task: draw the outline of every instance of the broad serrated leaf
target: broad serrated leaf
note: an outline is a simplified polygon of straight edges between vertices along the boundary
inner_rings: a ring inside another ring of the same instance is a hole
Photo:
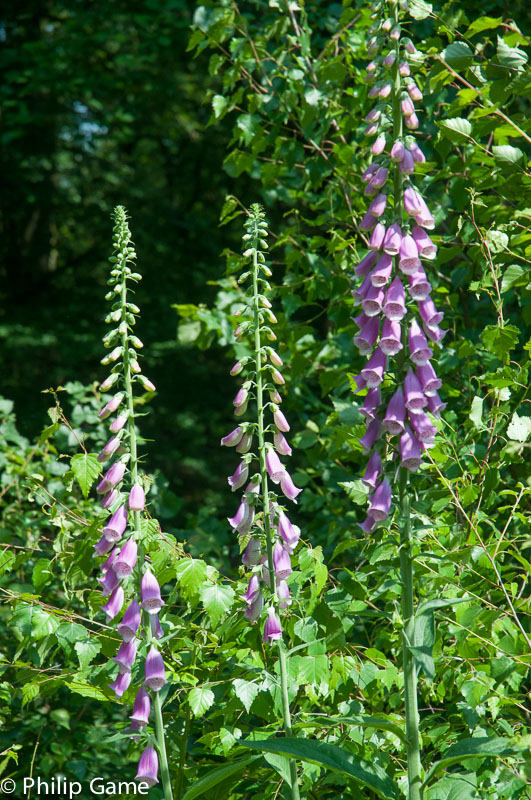
[[[457,117],[442,121],[439,125],[443,134],[453,141],[461,141],[470,139],[472,131],[472,126],[468,119]]]
[[[510,352],[518,342],[520,331],[515,325],[507,325],[503,328],[496,326],[488,326],[482,331],[481,336],[484,345],[487,350],[497,356],[502,362],[506,363]]]
[[[218,119],[222,116],[228,104],[227,98],[222,95],[217,94],[212,97],[212,105],[214,113],[215,118]]]
[[[82,680],[74,680],[66,683],[66,686],[73,692],[82,696],[96,700],[106,702],[110,701],[101,690]]]
[[[191,602],[196,601],[199,597],[201,588],[202,588],[207,576],[207,566],[204,561],[197,559],[185,558],[176,563],[176,575],[180,591],[185,600]]]
[[[38,696],[40,692],[40,688],[38,683],[27,683],[22,686],[22,708]]]
[[[212,626],[215,628],[219,622],[230,610],[234,601],[235,593],[231,587],[221,585],[205,586],[201,592],[201,599],[206,610],[210,618]]]
[[[7,549],[0,551],[0,576],[7,572],[11,570],[15,562],[15,557],[14,553]]]
[[[344,488],[350,500],[357,505],[364,505],[367,503],[368,491],[368,487],[364,484],[362,480],[358,479],[358,480],[338,482],[342,488]]]
[[[482,416],[483,406],[484,399],[478,396],[475,396],[472,401],[469,417],[477,429],[480,430],[484,427],[482,420]]]
[[[528,58],[526,53],[522,50],[508,46],[502,38],[498,36],[497,43],[497,54],[499,62],[503,65],[512,69],[518,69],[527,63]]]
[[[220,767],[213,768],[197,779],[191,787],[185,793],[182,800],[196,800],[196,798],[204,796],[208,791],[229,778],[238,774],[254,762],[262,757],[259,755],[253,755],[231,763],[225,764]]]
[[[188,697],[188,702],[195,717],[203,716],[209,708],[213,705],[215,698],[213,691],[207,687],[203,686],[190,690]]]
[[[491,757],[516,757],[520,754],[520,750],[512,744],[510,739],[499,737],[478,737],[476,738],[467,738],[458,742],[447,750],[439,760],[434,763],[429,771],[425,781],[425,785],[435,773],[441,770],[470,758]]]
[[[322,683],[327,684],[329,677],[329,661],[327,655],[323,654],[321,655],[301,656],[298,660],[297,680],[301,683],[310,684],[317,687]]]
[[[501,292],[504,293],[520,282],[527,283],[528,270],[519,265],[513,264],[510,265],[504,270],[501,287]]]
[[[97,459],[97,455],[91,453],[75,454],[71,459],[70,465],[75,477],[79,484],[84,497],[87,498],[90,488],[100,473],[101,466]]]
[[[503,17],[495,18],[487,16],[483,16],[474,20],[470,25],[465,34],[467,38],[485,30],[489,30],[498,27],[503,21]]]
[[[432,5],[424,0],[409,0],[408,5],[408,9],[410,14],[414,19],[419,20],[425,19],[427,17],[432,13]]]
[[[234,692],[237,697],[242,703],[249,714],[253,702],[260,690],[256,682],[246,681],[242,679],[235,679],[232,684]]]
[[[473,52],[467,44],[463,42],[454,42],[448,46],[443,50],[441,55],[445,62],[455,70],[463,70],[471,64],[473,57]]]
[[[378,765],[362,761],[348,751],[337,746],[318,741],[289,738],[273,738],[262,741],[253,741],[247,740],[240,742],[242,746],[266,752],[270,752],[305,761],[345,774],[359,783],[368,787],[382,797],[392,800],[398,800],[399,795],[398,788]]]
[[[516,147],[509,145],[496,145],[491,148],[496,162],[506,165],[516,165],[523,160],[524,156],[523,151]]]
[[[507,428],[507,435],[511,440],[523,443],[528,439],[531,432],[531,417],[519,416],[515,411]]]
[[[89,640],[75,643],[74,647],[78,657],[81,669],[82,670],[86,669],[95,657],[101,650],[101,643],[92,638]]]
[[[32,572],[32,578],[33,584],[37,592],[52,579],[53,575],[50,569],[50,560],[42,558],[36,562]]]

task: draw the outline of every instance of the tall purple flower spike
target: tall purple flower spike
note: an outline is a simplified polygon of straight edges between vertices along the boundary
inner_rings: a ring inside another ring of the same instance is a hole
[[[286,581],[292,570],[290,557],[300,540],[300,530],[291,523],[282,505],[283,498],[296,503],[301,490],[295,483],[286,465],[286,458],[293,453],[287,437],[290,431],[290,423],[281,409],[282,397],[279,391],[286,387],[282,357],[269,343],[277,340],[270,326],[276,322],[267,293],[270,289],[267,279],[271,274],[260,251],[266,247],[267,226],[260,207],[252,206],[246,224],[244,257],[253,256],[253,286],[248,305],[238,312],[246,318],[240,322],[235,332],[236,339],[249,334],[255,357],[248,356],[236,362],[230,371],[232,376],[242,376],[243,382],[233,401],[236,417],[242,416],[248,406],[256,409],[254,420],[241,423],[221,439],[221,445],[234,448],[242,457],[228,481],[232,491],[243,489],[243,495],[234,514],[228,521],[241,543],[243,564],[252,571],[246,592],[240,596],[245,605],[245,618],[252,623],[261,619],[264,606],[264,582],[275,596],[265,623],[264,642],[271,642],[282,637],[280,622],[276,609],[285,609],[291,601]],[[378,193],[377,182],[386,176],[376,172],[370,176],[375,196],[369,216],[371,229],[386,208],[386,197]],[[367,318],[378,310],[379,292],[384,299],[384,291],[368,285],[363,299],[367,306]],[[378,334],[368,325],[361,335],[367,337],[367,347],[372,344],[371,337]],[[370,256],[360,268],[360,276],[374,264]],[[253,438],[259,442],[260,453],[252,452]],[[272,564],[267,560],[272,552]],[[271,571],[276,576],[271,581]]]
[[[414,62],[408,55],[416,51],[409,39],[400,40],[400,27],[384,24],[379,35],[371,40],[369,51],[372,59],[367,68],[370,97],[378,97],[377,106],[368,113],[366,134],[377,136],[370,152],[375,158],[362,175],[370,205],[359,225],[360,231],[366,232],[368,252],[354,269],[355,275],[363,281],[352,293],[362,312],[354,319],[359,329],[353,341],[367,361],[356,381],[359,391],[367,391],[361,410],[366,420],[366,432],[359,440],[369,459],[363,480],[369,491],[368,516],[361,526],[367,533],[390,514],[395,469],[397,465],[411,472],[421,468],[423,451],[434,444],[436,427],[429,415],[437,417],[444,406],[437,393],[441,383],[433,366],[433,343],[439,345],[445,333],[439,327],[443,315],[436,307],[431,296],[432,286],[427,276],[428,266],[437,256],[437,248],[427,232],[434,227],[434,219],[414,179],[415,166],[427,160],[412,133],[420,126],[415,104],[422,101],[422,94],[411,76]],[[400,114],[396,116],[396,83],[400,86],[398,100]],[[399,352],[400,366],[394,369],[394,358]],[[389,460],[388,455],[393,449],[397,455]],[[399,196],[394,195],[397,184],[400,188]]]

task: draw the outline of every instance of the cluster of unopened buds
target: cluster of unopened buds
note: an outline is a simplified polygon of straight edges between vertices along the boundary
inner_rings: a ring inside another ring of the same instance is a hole
[[[100,385],[103,392],[115,386],[121,389],[107,401],[99,413],[100,420],[115,414],[109,426],[111,437],[97,458],[102,464],[116,457],[99,482],[97,491],[101,496],[101,507],[109,511],[109,516],[102,529],[102,536],[95,545],[95,556],[107,556],[101,565],[99,581],[103,596],[109,598],[101,608],[109,622],[116,619],[127,601],[127,607],[116,629],[122,641],[114,658],[118,671],[115,679],[110,685],[117,699],[123,696],[131,684],[138,649],[145,650],[143,682],[135,696],[130,729],[136,735],[145,729],[149,721],[151,705],[150,692],[158,692],[166,683],[163,659],[154,641],[162,636],[158,614],[163,605],[159,584],[143,558],[138,560],[139,545],[141,541],[140,514],[145,509],[145,492],[137,477],[136,460],[136,437],[133,447],[131,439],[135,436],[132,400],[133,384],[138,381],[146,391],[154,391],[156,387],[142,374],[136,350],[143,346],[139,339],[131,333],[139,309],[127,299],[127,281],[137,282],[142,277],[130,269],[129,264],[135,258],[124,208],[117,207],[115,215],[113,267],[109,283],[113,288],[106,297],[114,303],[106,321],[117,325],[104,338],[105,347],[113,347],[110,354],[101,361],[105,364],[113,363],[111,374]],[[137,778],[152,787],[158,780],[158,755],[152,744],[148,744],[140,759]],[[148,628],[146,643],[141,643],[140,637],[144,628]],[[140,580],[140,598],[137,588]]]
[[[362,175],[366,196],[374,198],[360,224],[360,230],[368,234],[368,253],[355,268],[355,274],[363,282],[352,294],[361,311],[354,320],[359,329],[353,340],[361,354],[370,358],[356,379],[358,391],[367,390],[361,412],[366,420],[366,433],[360,440],[364,451],[371,454],[363,480],[370,490],[368,516],[360,526],[367,533],[389,516],[392,497],[391,481],[385,475],[385,467],[395,468],[397,450],[399,466],[413,472],[419,469],[425,449],[433,446],[436,428],[427,411],[437,418],[444,406],[437,393],[441,383],[432,365],[433,352],[430,342],[439,345],[445,333],[439,326],[444,314],[436,309],[430,294],[432,288],[422,262],[436,259],[437,248],[426,231],[434,228],[434,219],[423,197],[412,181],[415,165],[427,161],[411,132],[418,128],[419,122],[414,103],[421,102],[423,95],[410,74],[419,56],[411,40],[402,36],[397,3],[382,1],[373,4],[375,22],[368,48],[373,60],[368,64],[369,96],[379,100],[367,116],[366,135],[375,139],[370,149],[374,159]],[[396,356],[394,374],[389,374],[391,358]],[[393,461],[386,462],[387,453],[393,454]],[[399,7],[408,10],[406,1]]]
[[[255,354],[243,356],[231,369],[231,376],[244,375],[244,382],[234,398],[235,417],[244,416],[250,399],[256,403],[257,421],[244,421],[220,441],[222,445],[235,448],[241,459],[234,473],[227,479],[233,492],[245,487],[243,497],[235,515],[227,520],[239,537],[243,564],[252,571],[247,590],[242,598],[246,605],[245,616],[251,623],[260,620],[264,606],[264,582],[269,588],[272,596],[264,626],[263,637],[264,643],[282,638],[281,623],[276,609],[286,609],[291,602],[290,591],[286,580],[292,572],[291,556],[300,538],[300,529],[291,522],[282,505],[280,497],[268,488],[268,481],[277,486],[284,497],[295,502],[300,492],[280,458],[291,456],[292,450],[285,436],[291,428],[280,406],[282,399],[278,389],[286,383],[280,370],[284,364],[275,349],[263,341],[277,341],[271,326],[277,321],[267,296],[271,289],[267,279],[271,276],[262,251],[266,249],[267,225],[260,207],[256,205],[251,207],[244,237],[245,257],[253,257],[253,268],[239,278],[240,285],[252,276],[251,284],[246,293],[246,304],[239,314],[244,318],[235,331],[236,340],[249,337]],[[258,452],[253,452],[253,442],[258,444]],[[271,422],[266,424],[266,413]]]

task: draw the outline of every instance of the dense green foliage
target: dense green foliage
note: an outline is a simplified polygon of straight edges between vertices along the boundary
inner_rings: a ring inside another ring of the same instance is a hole
[[[359,177],[368,163],[363,118],[367,112],[366,41],[370,10],[361,3],[325,4],[211,2],[195,9],[180,2],[136,2],[132,4],[29,4],[5,14],[1,46],[5,68],[2,214],[3,394],[0,410],[0,542],[0,663],[2,776],[66,774],[71,780],[133,773],[136,746],[123,734],[131,697],[117,704],[108,688],[108,659],[117,649],[111,629],[101,623],[92,552],[103,516],[71,456],[97,452],[107,437],[98,416],[102,321],[113,204],[127,205],[144,279],[138,292],[147,371],[159,390],[141,421],[147,472],[155,474],[149,509],[155,520],[146,532],[149,554],[168,603],[165,660],[173,675],[164,705],[176,795],[192,798],[207,780],[205,798],[287,798],[285,753],[279,736],[265,757],[238,744],[245,737],[263,741],[279,731],[280,705],[276,661],[244,618],[238,547],[224,518],[235,511],[225,479],[235,465],[217,441],[231,426],[230,360],[247,352],[232,336],[240,300],[242,210],[259,197],[269,216],[279,351],[287,367],[286,413],[292,421],[293,477],[303,489],[294,518],[304,533],[290,585],[295,598],[286,621],[291,644],[290,687],[305,797],[402,796],[405,774],[396,515],[366,538],[355,524],[364,518],[362,419],[351,379],[363,365],[352,343],[351,274],[366,246],[357,226],[366,208]],[[528,700],[531,627],[527,583],[531,566],[528,373],[531,344],[531,178],[529,167],[531,72],[527,64],[525,22],[500,4],[448,4],[434,14],[419,0],[410,32],[419,49],[416,77],[424,92],[425,194],[435,215],[439,254],[430,277],[449,332],[437,357],[447,408],[427,465],[412,481],[418,603],[416,638],[424,765],[433,769],[426,800],[530,797]],[[345,762],[330,768],[329,744],[341,745]],[[209,789],[209,771],[223,765],[222,782]],[[62,384],[56,400],[41,390]]]

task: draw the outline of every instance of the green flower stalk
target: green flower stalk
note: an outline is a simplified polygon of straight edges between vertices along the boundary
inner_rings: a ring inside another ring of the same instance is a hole
[[[245,486],[243,498],[235,515],[229,522],[238,536],[243,563],[251,572],[247,591],[242,598],[246,604],[245,616],[252,623],[263,623],[263,640],[266,644],[276,642],[279,664],[284,730],[288,737],[292,734],[291,714],[288,696],[287,656],[283,636],[281,617],[292,601],[287,581],[292,571],[290,555],[295,551],[301,532],[288,518],[283,503],[283,498],[296,502],[301,489],[297,488],[279,456],[290,456],[291,449],[285,435],[291,428],[280,406],[282,399],[278,389],[286,383],[280,369],[283,363],[277,351],[268,343],[277,341],[272,328],[276,321],[269,298],[271,287],[268,280],[272,274],[265,262],[267,227],[264,213],[258,204],[253,204],[245,224],[244,257],[251,259],[250,269],[240,276],[239,284],[249,283],[245,294],[246,304],[241,312],[242,320],[235,333],[237,339],[248,337],[253,353],[237,362],[231,370],[231,375],[242,375],[244,380],[234,399],[235,415],[240,418],[246,412],[249,401],[255,400],[256,408],[253,421],[244,421],[220,441],[222,445],[234,447],[242,456],[234,474],[228,480],[233,492]],[[296,763],[290,759],[292,799],[299,800],[299,793]],[[257,453],[251,450],[254,440],[257,444]]]
[[[143,740],[144,749],[139,764],[137,779],[151,786],[158,782],[159,762],[165,800],[173,800],[166,750],[160,691],[166,683],[164,663],[156,642],[162,634],[158,614],[164,604],[156,577],[152,574],[143,549],[142,517],[145,507],[145,491],[139,473],[138,442],[135,415],[135,390],[155,392],[154,384],[142,373],[139,351],[143,346],[139,338],[132,333],[140,309],[130,300],[131,286],[141,280],[141,275],[132,269],[136,256],[124,208],[119,206],[114,210],[113,255],[110,260],[113,265],[108,283],[112,288],[105,298],[113,304],[106,320],[112,327],[103,340],[110,353],[102,360],[103,364],[112,365],[110,374],[101,385],[103,392],[114,388],[115,394],[104,405],[99,415],[102,420],[116,413],[109,426],[111,436],[97,458],[102,463],[115,458],[98,485],[98,491],[102,496],[101,505],[111,514],[102,529],[102,537],[95,546],[96,556],[107,555],[99,580],[104,595],[110,595],[103,609],[109,621],[115,619],[127,601],[127,608],[116,630],[123,640],[113,661],[118,665],[118,674],[111,686],[117,697],[121,697],[133,682],[143,681],[137,692],[131,717],[131,731],[136,741]],[[153,707],[155,737],[144,733]],[[143,675],[135,671],[139,654],[144,658]],[[144,641],[138,638],[143,632]]]

